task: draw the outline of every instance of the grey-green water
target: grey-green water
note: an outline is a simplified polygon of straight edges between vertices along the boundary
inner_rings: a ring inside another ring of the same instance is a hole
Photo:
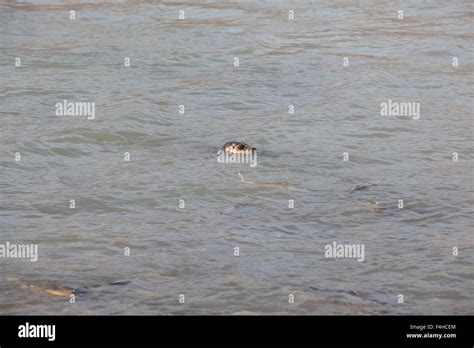
[[[188,2],[136,1],[0,1],[0,115],[1,119],[0,176],[1,210],[0,243],[34,243],[39,245],[39,261],[0,258],[0,314],[474,314],[472,81],[473,75],[473,4],[469,1],[276,1]],[[216,163],[216,151],[228,140],[243,140],[258,148],[258,166]],[[26,283],[51,283],[89,289],[78,294],[75,303],[6,281],[13,276]],[[380,103],[391,100],[421,103],[421,118],[380,116]],[[365,260],[325,258],[325,245],[335,242],[365,244]],[[96,103],[96,118],[55,116],[55,104],[64,100]],[[248,181],[289,184],[293,188],[239,183],[238,170]],[[356,184],[378,183],[367,189],[348,193]],[[119,280],[131,281],[115,287],[107,284]],[[372,211],[373,201],[380,201],[380,211]],[[185,10],[185,20],[178,20],[179,10]],[[124,162],[124,152],[130,152],[131,162]],[[398,199],[404,199],[404,209],[397,209]],[[397,19],[397,10],[404,10],[404,19]],[[124,67],[124,58],[130,57],[131,67]],[[185,294],[185,304],[179,304],[179,294]],[[294,10],[295,18],[289,21],[288,10]],[[399,293],[404,295],[404,304],[397,303]],[[14,67],[16,57],[21,58],[21,67]],[[75,199],[76,209],[69,209],[70,200]],[[343,66],[343,57],[349,57],[349,66]],[[179,105],[185,105],[185,114],[179,114]],[[295,295],[295,303],[289,303],[289,294]],[[234,58],[239,57],[240,66],[234,67]],[[459,66],[453,67],[453,58],[458,57]],[[21,152],[21,161],[15,161],[16,152]],[[234,247],[239,247],[240,256],[234,256]],[[344,153],[349,152],[349,161],[343,162]],[[77,11],[72,21],[69,10]],[[296,111],[288,114],[290,103]]]

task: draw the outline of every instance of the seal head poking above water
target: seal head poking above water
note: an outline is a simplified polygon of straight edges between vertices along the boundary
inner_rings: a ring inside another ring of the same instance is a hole
[[[237,153],[251,153],[257,149],[253,147],[252,147],[247,144],[242,142],[231,141],[226,143],[222,146],[222,150],[226,153],[232,154]]]

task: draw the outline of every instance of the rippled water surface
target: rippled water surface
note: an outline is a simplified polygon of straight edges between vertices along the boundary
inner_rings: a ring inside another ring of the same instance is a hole
[[[474,314],[473,224],[473,4],[469,1],[230,1],[226,2],[144,1],[63,1],[0,1],[0,104],[1,130],[0,165],[1,213],[0,242],[39,244],[39,261],[0,258],[0,314]],[[245,141],[258,149],[258,166],[216,163],[216,151],[228,140]],[[55,104],[64,100],[96,103],[96,118],[55,116]],[[380,116],[380,104],[389,100],[421,103],[421,118]],[[365,260],[325,258],[325,245],[335,242],[365,245]],[[78,289],[76,304],[30,286],[64,285]],[[238,171],[250,182],[281,184],[271,185],[240,183]],[[372,185],[365,190],[349,191],[356,185]],[[178,304],[179,293],[186,296],[186,304]],[[69,19],[69,10],[76,10],[76,20]],[[131,162],[124,162],[124,152],[131,154]],[[184,10],[186,19],[178,20],[179,10]],[[404,209],[397,209],[398,199],[404,200]],[[397,19],[399,9],[404,10],[404,20]],[[458,58],[459,67],[452,67],[453,56]],[[288,303],[289,294],[295,295],[295,304]],[[21,67],[14,66],[16,56],[21,58]],[[397,303],[399,293],[404,295],[404,304]],[[287,18],[290,9],[296,14],[292,21]],[[124,67],[125,58],[130,57],[131,67]],[[75,199],[76,209],[69,209],[70,200]],[[343,57],[349,57],[349,66],[343,66]],[[185,105],[185,114],[179,114],[179,105]],[[457,162],[452,161],[454,151],[460,156]],[[240,66],[234,67],[234,58],[239,57]],[[239,247],[240,256],[234,256],[234,247]],[[124,256],[124,248],[130,248],[130,256]],[[22,161],[13,160],[18,151]],[[346,151],[350,161],[342,161]]]

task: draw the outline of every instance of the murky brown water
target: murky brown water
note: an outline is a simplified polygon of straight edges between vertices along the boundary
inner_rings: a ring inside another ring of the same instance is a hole
[[[189,2],[135,1],[38,1],[0,1],[1,230],[0,243],[36,243],[39,247],[39,261],[0,258],[0,314],[474,314],[473,229],[473,6],[471,1],[277,1]],[[218,164],[215,151],[228,140],[243,140],[258,148],[258,166]],[[64,100],[96,103],[96,118],[55,116],[55,104]],[[380,116],[380,104],[389,100],[420,103],[421,118]],[[335,242],[365,245],[365,260],[325,258],[325,245]],[[28,284],[57,284],[81,289],[74,305],[65,298],[34,290]],[[248,181],[287,184],[279,186],[239,183],[238,170]],[[351,193],[354,185],[377,184]],[[396,19],[399,9],[404,10],[404,20]],[[76,19],[69,20],[69,10],[76,10]],[[124,152],[131,153],[131,162],[124,162]],[[404,210],[397,209],[398,199],[404,200]],[[185,20],[178,20],[179,10],[185,10]],[[21,152],[21,162],[14,162],[15,152]],[[185,294],[185,304],[178,304],[179,294]],[[131,59],[131,67],[124,67],[124,57]],[[69,200],[76,200],[76,209],[69,209]],[[288,10],[293,10],[296,18],[288,20]],[[343,162],[343,152],[349,152],[349,162]],[[295,295],[295,304],[288,303],[289,294]],[[21,67],[14,66],[16,56],[21,58]],[[295,114],[288,114],[288,105],[294,105]],[[130,247],[131,256],[123,256],[125,247]],[[404,295],[404,304],[397,303],[399,293]],[[343,67],[343,57],[349,57],[349,66]],[[458,57],[459,67],[452,67],[453,58]],[[239,57],[240,67],[234,67],[234,57]],[[179,114],[179,105],[185,105],[185,114]],[[240,256],[234,256],[234,247],[240,247]],[[459,154],[458,162],[452,160],[453,151]],[[381,209],[372,209],[377,200]]]

